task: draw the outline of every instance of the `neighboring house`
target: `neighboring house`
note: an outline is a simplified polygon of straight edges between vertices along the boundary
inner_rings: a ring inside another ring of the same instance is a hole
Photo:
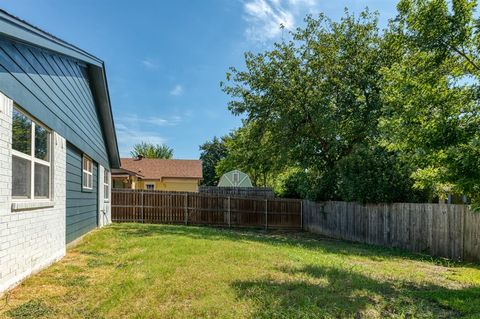
[[[113,184],[115,188],[125,188],[155,190],[170,191],[198,192],[198,186],[202,178],[202,160],[196,160],[160,159],[149,159],[140,157],[135,159],[129,158],[121,158],[121,169],[112,171]]]
[[[238,170],[233,170],[222,175],[218,184],[218,187],[253,187],[253,186],[249,177],[247,174],[242,172]]]
[[[118,168],[120,163],[104,65],[102,61],[86,52],[0,10],[0,269],[0,292],[8,289],[30,274],[65,256],[66,245],[95,228],[110,223],[110,184],[109,171],[113,168]]]
[[[112,179],[112,187],[118,189],[133,189],[136,182],[143,177],[143,176],[134,172],[121,168],[117,169],[113,169],[111,173]]]

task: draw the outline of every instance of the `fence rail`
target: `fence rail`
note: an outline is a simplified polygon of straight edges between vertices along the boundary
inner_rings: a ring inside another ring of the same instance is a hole
[[[217,195],[234,196],[251,197],[270,198],[274,198],[275,194],[271,188],[247,187],[227,187],[205,186],[199,186],[199,193],[213,194]]]
[[[309,201],[303,201],[303,221],[304,229],[311,232],[334,238],[390,247],[396,247],[415,252],[421,252],[440,257],[445,257],[451,259],[480,262],[480,213],[471,213],[465,205],[441,204],[418,204],[406,203],[384,204],[372,204],[364,205],[356,203],[340,202],[331,202],[317,203]]]
[[[193,193],[170,192],[124,189],[112,189],[112,221],[117,222],[131,222],[177,224],[192,225],[208,225],[228,227],[245,227],[275,229],[302,229],[302,201],[291,199],[265,198],[251,198],[247,197]]]

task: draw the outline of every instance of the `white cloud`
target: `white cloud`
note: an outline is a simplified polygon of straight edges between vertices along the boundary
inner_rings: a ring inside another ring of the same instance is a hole
[[[184,87],[178,84],[170,91],[170,95],[175,96],[179,96],[183,94],[184,92]]]
[[[149,58],[145,58],[145,59],[141,61],[142,65],[148,69],[157,69],[159,66],[159,64],[153,60]]]
[[[172,116],[167,119],[159,117],[152,116],[138,121],[141,122],[145,122],[143,123],[159,126],[175,126],[181,121],[181,117],[177,116]]]
[[[130,125],[126,125],[116,122],[116,129],[118,144],[121,157],[129,157],[134,145],[141,142],[146,142],[156,144],[164,144],[167,140],[166,138],[159,136],[157,132],[131,127]]]
[[[245,33],[248,39],[255,42],[265,42],[276,38],[280,35],[282,31],[280,27],[282,24],[288,30],[293,30],[296,26],[296,22],[309,12],[317,5],[317,0],[246,0],[244,3],[244,19],[247,23],[247,27]]]
[[[118,120],[121,124],[130,126],[141,127],[145,125],[160,126],[177,126],[182,119],[179,115],[174,115],[166,117],[152,116],[140,116],[136,114],[126,114],[121,116]]]
[[[139,116],[135,114],[124,114],[116,119],[116,130],[119,149],[121,156],[126,157],[130,156],[130,152],[135,144],[142,142],[146,142],[156,144],[161,144],[167,142],[167,139],[161,136],[158,131],[159,127],[176,126],[182,121],[182,117],[175,115],[163,118],[164,117],[152,116]]]
[[[290,6],[300,6],[311,7],[315,7],[317,4],[317,0],[290,0],[286,1],[288,2]]]

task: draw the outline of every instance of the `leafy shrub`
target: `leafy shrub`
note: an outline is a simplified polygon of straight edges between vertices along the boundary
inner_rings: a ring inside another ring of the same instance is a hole
[[[308,182],[308,178],[307,173],[299,168],[289,168],[278,175],[275,184],[274,190],[277,196],[287,198],[305,198],[309,191]]]
[[[386,151],[385,149],[379,147],[359,146],[354,149],[350,155],[340,160],[337,165],[337,191],[338,195],[342,200],[349,201],[355,201],[367,203],[392,202],[412,202],[425,201],[428,197],[426,193],[413,189],[413,180],[410,178],[411,172],[395,153]]]

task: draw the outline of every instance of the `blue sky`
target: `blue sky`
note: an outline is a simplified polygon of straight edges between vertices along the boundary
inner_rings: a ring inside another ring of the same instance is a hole
[[[255,52],[266,49],[283,36],[278,27],[280,23],[291,29],[302,25],[303,18],[307,13],[315,14],[322,12],[335,19],[341,16],[345,7],[356,13],[366,6],[380,12],[382,26],[395,14],[395,0],[188,0],[162,1],[91,0],[0,0],[0,7],[17,16],[91,53],[105,61],[121,156],[128,156],[132,145],[139,142],[165,143],[174,148],[174,158],[199,158],[198,146],[213,137],[226,134],[240,125],[240,119],[232,115],[227,109],[228,97],[220,89],[219,82],[224,79],[229,66],[243,68],[243,53],[248,50]]]

